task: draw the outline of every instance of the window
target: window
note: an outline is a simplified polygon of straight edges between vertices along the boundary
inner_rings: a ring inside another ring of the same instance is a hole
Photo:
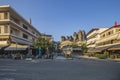
[[[103,34],[103,37],[105,37],[105,34]]]
[[[23,28],[27,30],[28,30],[28,27],[24,24],[23,23]]]
[[[0,13],[0,15],[0,21],[2,18]]]
[[[120,29],[116,29],[116,32],[119,32],[120,30]]]
[[[8,15],[6,11],[4,14],[4,19],[7,19],[8,17]]]
[[[110,31],[109,33],[108,31],[108,36],[111,35]]]
[[[13,32],[11,29],[10,31],[11,35]]]
[[[113,34],[113,30],[112,29],[111,34]]]
[[[28,35],[27,35],[23,33],[23,38],[28,39]]]
[[[3,18],[3,14],[4,13],[0,12],[0,20],[4,19]]]
[[[38,34],[35,35],[38,36]]]
[[[111,40],[111,44],[113,44],[113,41],[115,40]]]
[[[0,34],[1,32],[1,25],[0,27]]]
[[[32,41],[35,41],[34,37],[33,39],[32,37]]]
[[[4,33],[8,33],[8,26],[6,24],[4,27]]]
[[[36,32],[32,31],[33,34],[36,34],[34,33]]]

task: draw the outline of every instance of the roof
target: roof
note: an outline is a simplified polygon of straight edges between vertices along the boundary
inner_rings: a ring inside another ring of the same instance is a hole
[[[10,5],[0,5],[1,9],[3,6],[3,8],[6,7],[10,7]]]
[[[48,34],[41,33],[41,36],[45,36],[52,37],[52,35],[48,35]]]
[[[114,25],[101,33],[99,34],[101,34],[113,28],[118,28],[119,27],[120,29],[120,24],[117,24],[117,22],[115,22]]]
[[[88,35],[92,32],[96,30],[99,30],[99,28],[93,28],[86,34]]]

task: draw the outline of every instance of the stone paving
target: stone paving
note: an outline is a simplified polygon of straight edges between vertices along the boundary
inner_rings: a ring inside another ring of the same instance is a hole
[[[120,75],[119,77],[120,71],[120,63],[114,62],[110,62],[94,60],[82,59],[66,59],[63,57],[59,57],[59,56],[53,59],[41,59],[23,60],[18,60],[4,59],[0,59],[0,80],[120,80]]]

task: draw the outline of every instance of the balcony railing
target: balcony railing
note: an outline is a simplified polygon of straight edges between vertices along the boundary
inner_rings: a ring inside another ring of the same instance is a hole
[[[13,21],[9,21],[14,24],[21,29],[31,35],[37,38],[37,36],[31,32],[25,29],[21,26]]]
[[[98,40],[96,43],[99,43],[108,41],[118,39],[120,39],[120,32],[118,32],[118,33],[107,36]]]

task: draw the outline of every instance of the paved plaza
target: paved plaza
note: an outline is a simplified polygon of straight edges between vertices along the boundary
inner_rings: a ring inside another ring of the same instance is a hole
[[[103,61],[99,61],[84,59],[68,59],[60,57],[57,57],[52,60],[50,59],[46,59],[28,60],[18,60],[4,59],[0,59],[0,80],[120,80],[120,63],[118,62]]]

